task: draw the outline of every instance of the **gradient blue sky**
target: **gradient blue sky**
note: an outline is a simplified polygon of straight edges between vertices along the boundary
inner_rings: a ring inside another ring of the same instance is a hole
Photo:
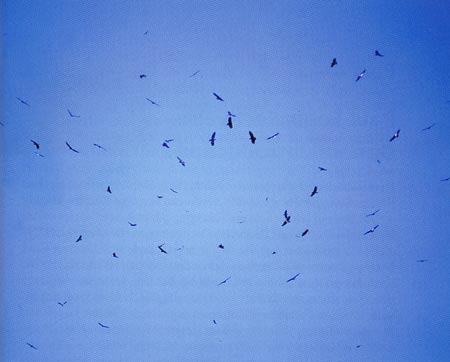
[[[450,6],[448,1],[326,1],[189,1],[4,1],[2,5],[1,225],[1,361],[56,361],[134,362],[327,361],[444,361],[450,354],[450,217],[450,182],[439,181],[450,176]],[[227,128],[227,110],[236,114],[233,130]],[[40,143],[43,157],[36,157],[30,138]],[[282,227],[284,209],[292,216],[291,223]],[[214,130],[218,137],[214,148],[207,142]],[[160,146],[167,138],[174,138],[169,150]],[[248,139],[249,129],[258,137],[255,146]],[[396,129],[401,129],[399,139],[389,142]],[[364,78],[355,83],[356,75],[367,68]],[[80,154],[73,153],[64,145],[67,140]],[[362,234],[379,223],[380,227],[370,235]],[[157,247],[162,243],[169,254],[161,254]],[[299,272],[299,278],[286,284],[286,280]],[[217,92],[225,101],[216,101],[212,93]],[[308,196],[317,184],[319,195]],[[337,57],[338,66],[330,68],[332,58]],[[66,109],[81,117],[70,119]],[[106,151],[93,147],[94,142],[106,147]],[[177,155],[187,163],[185,168],[178,163]],[[381,208],[373,218],[364,215]],[[386,56],[374,57],[375,48]],[[278,131],[278,138],[265,139]],[[231,276],[226,285],[216,285]],[[96,322],[111,326],[104,330]],[[298,237],[308,227],[308,235]]]

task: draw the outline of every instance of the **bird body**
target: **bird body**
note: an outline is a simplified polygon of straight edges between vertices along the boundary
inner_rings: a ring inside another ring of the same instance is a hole
[[[355,81],[357,82],[358,81],[365,75],[366,71],[366,69],[365,69],[360,73],[359,73]]]
[[[33,345],[27,342],[26,344],[31,348],[37,350],[37,348]]]
[[[210,139],[209,140],[210,144],[211,142],[211,146],[214,146],[215,140],[215,138],[216,132],[213,132]]]
[[[218,94],[213,92],[213,94],[216,98],[216,100],[220,101],[224,101]]]
[[[93,145],[98,148],[103,150],[106,151],[106,149],[102,146],[96,143],[93,144]]]
[[[276,133],[266,138],[266,140],[269,140],[274,138],[279,135],[279,132]]]
[[[318,189],[317,186],[315,186],[310,196],[311,197],[312,197],[318,193]]]
[[[112,255],[114,258],[118,258],[118,257],[116,253],[114,251]]]
[[[333,58],[331,65],[331,69],[332,68],[336,65],[338,64],[336,58]]]
[[[162,252],[160,253],[168,254],[167,251],[166,251],[161,247],[166,243],[164,243],[160,245],[159,244],[158,249]]]
[[[381,209],[377,209],[377,210],[371,213],[366,215],[366,217],[375,216],[380,210]]]
[[[234,128],[233,127],[232,119],[231,116],[228,118],[227,124],[230,129]]]
[[[81,241],[82,239],[82,235],[79,235],[79,236],[76,241],[77,242]]]
[[[137,226],[137,224],[135,223],[128,222],[129,225],[133,227]]]
[[[327,169],[319,166],[318,169],[321,171],[327,171]]]
[[[40,147],[40,146],[36,141],[32,140],[30,140],[36,148],[37,149],[41,148]]]
[[[393,136],[390,138],[389,142],[391,142],[397,138],[399,137],[400,129],[398,129],[397,132],[395,132]]]
[[[80,116],[78,115],[76,115],[72,113],[71,112],[68,108],[67,111],[70,117],[73,118],[80,118]]]
[[[282,226],[284,226],[288,224],[289,223],[290,223],[291,216],[289,214],[288,216],[287,210],[285,210],[283,216],[284,214],[285,219],[282,224]]]
[[[231,280],[231,276],[227,278],[218,284],[216,285],[219,286],[226,283],[230,278]]]
[[[180,164],[184,167],[185,167],[185,163],[181,158],[177,156],[177,158]]]
[[[148,100],[152,105],[161,106],[159,104],[152,100],[148,98],[145,99]]]
[[[383,53],[382,55],[378,50],[375,50],[375,56],[382,57],[384,57]]]
[[[287,280],[286,282],[290,282],[295,280],[300,274],[301,273],[297,273],[297,274]]]
[[[106,191],[111,194],[112,192],[110,186],[108,186]]]
[[[250,138],[248,139],[250,139],[252,144],[255,144],[256,138],[252,132],[250,131],[249,130],[249,134]]]
[[[375,226],[370,229],[371,230],[366,231],[363,235],[368,235],[366,234],[373,233],[379,226],[380,225],[375,225]]]
[[[306,229],[302,234],[301,236],[304,237],[309,231],[309,229]]]
[[[102,327],[103,328],[110,328],[110,327],[99,322],[98,321],[98,325]]]
[[[79,153],[79,151],[75,149],[66,141],[65,143],[68,148],[72,151],[76,153]]]
[[[30,104],[29,104],[25,101],[18,97],[15,98],[21,102],[21,103],[29,107],[31,107]]]

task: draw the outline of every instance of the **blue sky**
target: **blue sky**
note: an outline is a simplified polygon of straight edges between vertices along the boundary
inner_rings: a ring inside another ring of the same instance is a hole
[[[450,353],[449,282],[450,182],[440,180],[450,177],[450,71],[450,7],[448,2],[327,2],[97,1],[4,1],[2,7],[1,224],[2,286],[0,359],[11,362],[34,361],[317,361],[443,361]],[[235,114],[233,130],[227,127],[228,110]],[[281,227],[287,209],[292,222]],[[253,146],[249,140],[249,130],[258,138]],[[40,158],[30,140],[40,143]],[[364,68],[367,72],[359,82],[354,79]],[[217,139],[213,147],[208,141],[214,131]],[[168,149],[161,146],[165,139],[173,139]],[[314,186],[318,186],[318,194],[310,198]],[[399,138],[388,141],[399,128]],[[376,232],[362,235],[377,224]],[[71,153],[65,142],[80,152]],[[216,101],[213,91],[225,100]],[[330,68],[334,56],[339,64]],[[299,272],[297,280],[285,282]],[[157,249],[162,243],[167,255]],[[79,117],[70,118],[67,109]],[[374,56],[378,49],[385,57]]]

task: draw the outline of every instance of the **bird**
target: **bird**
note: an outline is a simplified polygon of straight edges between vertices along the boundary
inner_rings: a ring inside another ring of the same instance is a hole
[[[37,149],[41,148],[40,147],[39,143],[35,142],[37,141],[31,140],[30,140],[34,145],[36,148]]]
[[[218,94],[213,92],[213,94],[216,98],[216,100],[220,101],[224,101]]]
[[[174,190],[175,189],[170,188],[170,192],[171,191],[174,193],[178,194],[178,191]]]
[[[165,142],[163,142],[162,146],[166,148],[170,148],[170,146]]]
[[[234,128],[233,127],[232,119],[231,116],[228,118],[227,124],[230,129]]]
[[[106,151],[106,149],[102,146],[96,143],[93,144],[93,145],[98,148],[103,150]]]
[[[70,117],[73,118],[80,118],[80,116],[78,115],[76,115],[72,113],[71,112],[68,108],[67,111]]]
[[[327,169],[319,166],[318,169],[321,171],[327,171]]]
[[[379,226],[378,224],[376,225],[369,230],[364,233],[363,235],[368,235],[366,234],[373,233]]]
[[[167,142],[165,143],[169,143],[175,140],[173,139],[167,139],[163,141]]]
[[[108,186],[106,191],[111,194],[112,194],[112,192],[110,186]]]
[[[446,178],[439,180],[442,182],[450,181],[450,177],[448,177]]]
[[[160,195],[157,195],[158,200],[159,199],[162,199],[164,197]]]
[[[420,260],[416,260],[416,262],[423,263],[429,261],[426,259],[418,259]]]
[[[114,258],[118,258],[118,257],[116,253],[114,251],[112,255]]]
[[[18,100],[23,104],[29,107],[31,107],[29,103],[28,103],[22,99],[18,97],[15,98]]]
[[[70,150],[76,153],[79,153],[79,151],[71,147],[71,145],[66,141],[65,143]]]
[[[359,348],[363,345],[356,345],[356,348]]]
[[[79,236],[76,241],[77,243],[82,240],[82,235],[79,235]]]
[[[214,318],[213,323],[216,324],[217,324],[216,320]]]
[[[333,58],[331,65],[331,69],[332,68],[336,65],[338,64],[336,58]]]
[[[229,111],[227,112],[228,116],[233,117],[237,117],[237,116]]]
[[[397,132],[395,132],[393,136],[390,138],[389,142],[391,142],[397,138],[399,137],[400,129],[398,129]]]
[[[279,132],[276,133],[266,138],[266,140],[269,140],[274,138],[279,135]]]
[[[383,53],[382,55],[378,50],[375,50],[375,56],[382,57],[384,57]]]
[[[98,321],[98,325],[102,327],[103,328],[110,328],[110,327],[99,322]]]
[[[31,348],[37,350],[37,348],[33,345],[27,342],[26,344]]]
[[[180,164],[184,167],[185,167],[185,163],[181,158],[177,156],[177,158]]]
[[[215,140],[215,138],[216,132],[213,132],[210,139],[209,140],[210,144],[211,142],[211,146],[214,146]]]
[[[289,223],[290,223],[291,216],[289,214],[288,216],[287,210],[285,210],[283,216],[284,214],[285,219],[282,224],[282,226],[284,226],[288,224]]]
[[[34,151],[34,154],[41,157],[46,157],[44,155],[38,152]]]
[[[197,70],[197,71],[190,75],[189,77],[193,77],[199,73],[200,71],[201,70]]]
[[[128,224],[133,227],[137,226],[137,224],[136,223],[132,223],[128,221]]]
[[[145,99],[147,100],[153,105],[159,106],[161,105],[152,100],[148,98]]]
[[[255,144],[256,138],[250,130],[249,132],[250,138],[248,139],[250,139],[252,144]]]
[[[303,238],[309,231],[309,229],[306,229],[301,235]]]
[[[294,281],[300,274],[301,273],[297,273],[296,275],[288,279],[286,282]]]
[[[65,302],[58,302],[57,304],[63,307],[66,303],[67,305],[67,301],[63,301]]]
[[[167,251],[162,248],[162,246],[166,243],[164,243],[160,245],[159,244],[158,248],[162,253],[167,254],[168,254]]]
[[[144,32],[144,35],[147,35],[148,34],[148,30]]]
[[[318,193],[318,189],[317,186],[314,186],[314,188],[310,196],[311,197],[312,197],[316,194]]]
[[[381,209],[377,209],[377,210],[371,213],[366,215],[366,217],[375,216],[380,210]]]
[[[274,251],[273,250],[272,255],[275,255],[276,253],[276,251]]]
[[[363,70],[363,71],[359,73],[355,81],[357,82],[358,81],[365,75],[366,71],[366,69]]]
[[[429,126],[422,129],[422,131],[430,130],[431,128],[435,126],[436,123],[433,123],[433,124]]]
[[[224,247],[221,243],[220,245],[219,243],[218,248],[223,249],[224,249]]]
[[[141,74],[139,75],[140,79],[146,78],[146,75],[145,74]]]
[[[218,284],[216,285],[219,286],[226,283],[230,278],[231,280],[231,276],[227,278]]]

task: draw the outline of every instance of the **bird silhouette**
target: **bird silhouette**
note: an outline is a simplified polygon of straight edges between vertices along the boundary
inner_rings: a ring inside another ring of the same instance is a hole
[[[67,301],[63,301],[65,302],[58,302],[57,304],[61,306],[62,308],[66,303],[67,305]]]
[[[219,243],[218,248],[223,249],[224,249],[224,247],[221,243],[220,245]]]
[[[158,200],[159,199],[162,199],[164,197],[160,195],[157,195]]]
[[[34,154],[40,157],[46,157],[44,155],[38,152],[34,151]]]
[[[160,253],[168,254],[167,251],[162,248],[162,246],[166,243],[164,243],[160,245],[159,244],[158,249],[162,252]]]
[[[66,143],[65,141],[67,147],[72,151],[76,153],[79,153],[79,151],[75,149],[66,141]]]
[[[365,75],[366,71],[366,69],[363,70],[363,71],[359,73],[355,81],[357,82],[358,81]]]
[[[363,345],[356,345],[356,348],[359,348]]]
[[[446,178],[439,180],[442,182],[450,181],[450,177],[448,177]]]
[[[76,241],[77,243],[82,240],[82,235],[79,235],[79,236]]]
[[[209,142],[210,142],[212,146],[214,146],[215,140],[215,138],[216,132],[213,132],[210,139],[209,138]]]
[[[423,263],[429,261],[426,259],[418,259],[420,260],[416,260],[416,262]]]
[[[332,68],[336,65],[338,64],[336,58],[333,58],[331,65],[331,69]]]
[[[33,345],[27,342],[26,344],[31,348],[37,350],[37,348]]]
[[[147,100],[153,105],[159,106],[161,105],[152,100],[148,98],[145,99]]]
[[[229,111],[227,112],[228,116],[232,117],[236,117],[236,115],[232,113]]]
[[[102,146],[96,143],[93,144],[93,145],[98,148],[103,150],[106,151],[106,149]]]
[[[397,132],[395,132],[393,136],[390,138],[389,142],[391,142],[397,138],[399,137],[400,129],[398,129]]]
[[[213,322],[216,326],[217,323],[216,320],[214,318]]]
[[[303,238],[309,231],[309,229],[306,229],[301,235]]]
[[[278,132],[266,138],[266,140],[270,140],[278,136],[280,134]]]
[[[162,146],[166,148],[170,148],[170,146],[165,142],[163,142]]]
[[[231,276],[227,278],[218,284],[216,285],[219,286],[226,283],[227,281],[231,279]]]
[[[287,280],[286,282],[290,282],[295,280],[300,274],[301,273],[297,273],[297,274]]]
[[[321,171],[327,171],[327,169],[319,166],[318,169]]]
[[[433,123],[433,124],[429,126],[422,129],[422,131],[430,130],[432,130],[430,129],[434,127],[436,123]]]
[[[30,140],[36,148],[37,149],[41,148],[40,147],[40,146],[36,141],[32,140]]]
[[[288,224],[289,223],[290,223],[291,216],[288,215],[287,210],[285,210],[283,216],[284,214],[285,219],[282,224],[282,226],[284,226]]]
[[[216,100],[220,101],[224,101],[217,93],[213,93],[213,94],[216,98]]]
[[[318,189],[317,186],[314,186],[314,188],[310,196],[311,197],[312,197],[316,194],[318,193]]]
[[[128,224],[133,227],[137,226],[137,224],[136,223],[132,223],[128,221]]]
[[[181,158],[177,156],[177,158],[180,164],[184,167],[185,167],[185,163]]]
[[[99,322],[98,321],[98,325],[102,327],[103,328],[110,328],[110,327]]]
[[[72,113],[71,112],[68,108],[67,111],[70,117],[73,118],[80,118],[80,116],[78,115],[76,115]]]
[[[201,70],[197,70],[197,71],[190,75],[189,77],[193,77],[199,73],[200,71]]]
[[[375,50],[375,56],[382,57],[384,57],[384,55],[383,55],[377,50]]]
[[[175,189],[170,188],[170,192],[171,191],[176,194],[178,194],[178,191],[174,190]]]
[[[228,119],[227,124],[230,129],[234,128],[233,127],[232,118],[231,115]]]
[[[141,80],[142,79],[148,77],[144,74],[140,74],[139,76]]]
[[[28,103],[22,99],[18,97],[15,98],[18,100],[23,104],[29,107],[31,107],[29,103]]]
[[[112,194],[112,192],[110,186],[108,186],[106,191],[111,194]]]
[[[371,230],[366,231],[363,235],[368,235],[366,234],[373,233],[379,226],[380,225],[375,225],[375,226],[370,229]]]
[[[114,251],[112,255],[114,258],[118,258],[118,257],[116,253]]]
[[[371,213],[366,215],[366,217],[375,216],[380,210],[381,209],[377,209],[377,210]]]
[[[249,132],[250,138],[248,139],[250,139],[252,144],[255,144],[256,138],[250,130]]]

